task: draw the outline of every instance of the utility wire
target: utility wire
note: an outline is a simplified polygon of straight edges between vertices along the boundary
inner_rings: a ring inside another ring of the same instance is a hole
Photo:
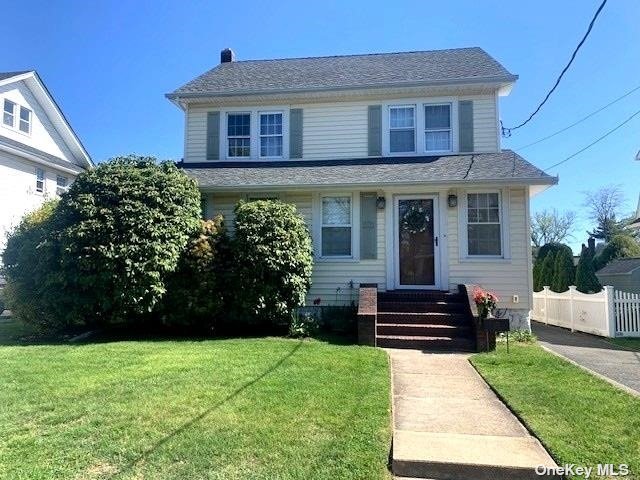
[[[540,110],[547,101],[558,86],[561,80],[571,65],[580,49],[589,35],[597,18],[607,2],[607,0],[603,0],[603,1],[595,13],[591,21],[585,34],[573,52],[569,61],[556,80],[555,84],[550,90],[542,101],[531,115],[522,123],[514,127],[508,128],[502,126],[502,132],[503,136],[510,136],[511,132],[512,131],[520,128],[529,122]]]
[[[533,142],[518,148],[514,148],[514,150],[519,151],[523,150],[537,144],[547,140],[560,134],[581,123],[630,95],[636,91],[640,89],[640,85],[639,85],[626,93],[607,104],[595,111],[589,114],[577,121],[551,134]]]
[[[569,156],[563,160],[557,163],[545,168],[545,171],[549,170],[558,166],[568,161],[583,152],[590,148],[604,139],[614,132],[619,129],[630,121],[636,116],[640,115],[640,110],[638,110],[624,121],[591,143],[580,150]]]

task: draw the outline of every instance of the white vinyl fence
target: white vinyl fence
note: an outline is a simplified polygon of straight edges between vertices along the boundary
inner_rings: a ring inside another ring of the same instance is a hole
[[[561,293],[552,292],[546,285],[542,292],[533,292],[533,302],[532,319],[549,324],[607,337],[624,336],[633,336],[640,337],[640,295],[615,290],[610,286],[605,286],[601,292],[594,294],[584,294],[577,291],[575,286],[571,286],[568,291]]]

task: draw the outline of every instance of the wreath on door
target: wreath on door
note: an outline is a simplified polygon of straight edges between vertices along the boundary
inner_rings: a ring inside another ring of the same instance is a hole
[[[425,232],[427,230],[430,219],[429,215],[426,213],[426,209],[420,206],[412,205],[407,210],[402,217],[401,222],[403,229],[411,234],[416,234]]]

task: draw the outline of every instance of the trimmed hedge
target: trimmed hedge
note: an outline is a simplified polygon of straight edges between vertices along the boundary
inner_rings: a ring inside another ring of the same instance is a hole
[[[559,252],[563,252],[563,255],[569,256],[573,260],[573,252],[569,246],[559,243],[550,243],[543,245],[539,250],[533,268],[533,285],[534,291],[541,291],[545,285],[552,287],[554,283],[556,275],[555,261]],[[545,264],[547,257],[551,257],[549,261]],[[573,273],[569,276],[573,279]]]
[[[573,261],[573,256],[571,251],[566,249],[561,249],[556,254],[554,262],[554,267],[553,280],[551,284],[551,289],[556,292],[561,293],[567,291],[570,285],[574,285],[575,275],[575,269]]]
[[[235,208],[235,236],[233,243],[234,304],[238,322],[252,324],[259,326],[288,325],[296,308],[304,304],[306,294],[311,285],[311,277],[313,261],[311,239],[303,218],[298,214],[294,205],[272,200],[261,200],[249,202],[239,202]]]
[[[593,256],[589,248],[584,248],[581,254],[576,273],[576,279],[575,283],[578,291],[585,293],[598,293],[602,288],[595,274],[595,269],[593,263]]]

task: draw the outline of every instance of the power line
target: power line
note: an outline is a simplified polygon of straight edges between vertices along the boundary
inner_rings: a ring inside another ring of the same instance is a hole
[[[561,161],[557,163],[545,168],[545,171],[549,170],[558,166],[568,161],[583,152],[590,148],[614,132],[619,129],[630,121],[635,117],[640,114],[640,110],[638,110],[624,121],[585,147],[578,151]]]
[[[537,144],[547,140],[559,134],[564,132],[588,119],[600,112],[611,106],[635,92],[635,91],[640,90],[640,85],[639,85],[626,93],[607,104],[595,111],[589,114],[577,121],[551,134],[533,142],[518,148],[514,148],[514,150],[519,151],[523,150]]]
[[[556,80],[554,85],[547,94],[543,100],[529,117],[525,121],[518,125],[510,128],[502,127],[502,132],[503,136],[510,136],[512,130],[520,128],[529,122],[540,110],[547,101],[558,86],[564,75],[571,65],[580,49],[589,35],[597,18],[607,2],[607,0],[603,0],[603,1],[595,13],[591,21],[585,34],[573,52],[569,61]]]

